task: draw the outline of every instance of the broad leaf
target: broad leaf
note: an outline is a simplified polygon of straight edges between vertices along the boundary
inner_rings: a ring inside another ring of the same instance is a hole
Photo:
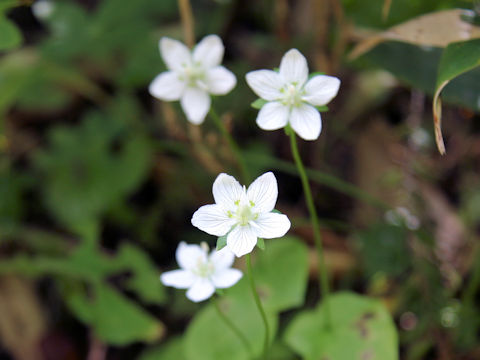
[[[20,32],[13,22],[5,17],[0,13],[0,51],[10,50],[16,48],[21,44],[22,40],[22,36]]]
[[[67,302],[76,315],[85,322],[91,325],[99,338],[107,343],[117,345],[125,345],[136,341],[153,342],[163,336],[164,330],[164,326],[147,312],[106,284],[101,285],[97,284],[94,288],[93,297],[91,299],[80,292],[76,292],[67,297]]]
[[[441,154],[445,154],[445,149],[441,129],[441,105],[440,94],[450,81],[462,74],[480,65],[480,39],[475,39],[475,40],[453,43],[447,46],[443,53],[439,66],[433,105],[433,110],[435,129],[435,135],[438,149]]]
[[[346,292],[331,295],[329,302],[333,328],[329,329],[325,325],[324,304],[319,305],[315,310],[308,310],[301,313],[295,318],[286,330],[284,339],[290,347],[307,360],[329,359],[336,360],[395,360],[399,359],[398,338],[395,327],[390,315],[381,303],[377,300]]]

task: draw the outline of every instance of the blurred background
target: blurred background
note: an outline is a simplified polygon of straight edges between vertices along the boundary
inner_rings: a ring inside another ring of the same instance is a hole
[[[208,117],[201,127],[189,125],[177,103],[161,103],[146,91],[151,80],[165,69],[157,46],[161,36],[186,40],[177,0],[66,0],[56,1],[0,0],[0,329],[0,359],[179,359],[175,341],[201,306],[188,302],[183,292],[163,288],[158,279],[160,272],[176,267],[174,253],[179,241],[215,243],[215,239],[190,226],[191,215],[201,205],[212,202],[211,185],[219,171],[238,176],[238,167],[228,147]],[[480,150],[480,71],[473,69],[453,79],[443,92],[442,122],[447,154],[441,157],[435,145],[432,100],[443,50],[447,42],[480,38],[475,1],[437,0],[269,0],[192,0],[196,41],[211,33],[219,34],[226,47],[224,65],[235,73],[239,83],[231,93],[212,102],[242,149],[254,177],[272,169],[280,183],[277,208],[292,219],[292,233],[309,248],[306,308],[313,306],[318,298],[313,240],[301,186],[284,131],[264,132],[255,123],[257,111],[249,106],[256,98],[243,79],[246,71],[277,67],[284,52],[295,46],[307,57],[311,72],[318,71],[341,78],[340,92],[323,115],[323,130],[318,142],[300,141],[302,155],[308,169],[322,226],[327,263],[335,290],[349,289],[382,300],[393,316],[399,332],[401,359],[480,359],[479,318]],[[458,8],[471,9],[458,30],[446,16],[414,22],[419,15]],[[299,358],[286,347],[279,359]],[[404,23],[394,34],[385,30]],[[443,28],[454,38],[445,39]]]

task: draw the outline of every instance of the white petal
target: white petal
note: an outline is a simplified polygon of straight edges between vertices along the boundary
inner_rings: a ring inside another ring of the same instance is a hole
[[[324,105],[328,103],[337,95],[340,85],[340,80],[335,77],[323,75],[317,75],[310,79],[307,83],[304,88],[306,95],[301,99],[311,104],[316,106],[320,106]]]
[[[308,67],[306,58],[296,49],[291,49],[284,55],[281,61],[279,72],[282,77],[287,81],[291,83],[294,82],[301,86],[307,81],[308,75]]]
[[[195,268],[200,260],[204,264],[207,260],[207,254],[204,249],[200,246],[196,244],[189,245],[184,242],[180,242],[177,248],[176,253],[176,259],[179,266],[183,269],[189,270]]]
[[[178,289],[187,289],[193,285],[197,278],[194,274],[189,271],[183,270],[173,270],[175,271],[164,272],[160,277],[161,282],[165,285],[174,287]]]
[[[184,93],[181,99],[181,104],[182,108],[185,113],[187,118],[191,123],[196,124],[201,124],[204,120],[210,108],[211,100],[209,94],[205,91],[198,88],[188,87]]]
[[[321,119],[320,114],[315,108],[307,104],[303,104],[298,107],[293,107],[290,117],[290,122],[291,126],[298,135],[302,138],[306,140],[316,140],[321,132]]]
[[[254,222],[255,227],[254,227],[258,237],[269,239],[274,238],[278,238],[284,236],[290,228],[291,224],[287,216],[283,214],[273,213],[266,213],[262,214],[259,214],[258,218]]]
[[[258,71],[253,71],[246,74],[246,80],[251,89],[260,97],[264,99],[269,101],[276,100],[282,97],[280,90],[284,85],[284,81],[281,76],[277,73],[273,71],[269,70],[256,70]]]
[[[206,232],[211,235],[222,236],[228,233],[232,227],[236,222],[234,219],[229,218],[225,210],[219,205],[214,204],[212,205],[205,205],[201,207],[194,213],[191,221],[193,225],[201,230]]]
[[[187,298],[194,302],[199,302],[207,299],[213,295],[215,288],[211,282],[207,279],[203,278],[198,278],[191,288],[186,293]]]
[[[149,87],[149,91],[151,95],[159,99],[167,101],[175,101],[180,99],[182,95],[185,88],[184,82],[180,80],[177,73],[172,71],[168,71],[160,74],[150,83]]]
[[[259,112],[256,120],[257,124],[261,129],[266,130],[277,130],[287,125],[289,112],[289,107],[284,105],[279,102],[269,102],[263,106]]]
[[[232,286],[238,282],[242,277],[243,275],[241,271],[237,269],[224,269],[224,270],[214,273],[214,274],[211,278],[211,279],[213,283],[216,288],[228,288]]]
[[[173,70],[180,70],[183,66],[191,64],[191,56],[190,51],[182,42],[166,37],[160,38],[159,46],[162,57],[168,69]]]
[[[223,66],[217,66],[207,71],[206,76],[206,83],[208,90],[211,94],[218,95],[224,95],[228,93],[235,87],[236,83],[236,78],[234,74]]]
[[[239,182],[232,176],[222,173],[218,175],[213,184],[212,190],[215,201],[215,203],[222,207],[223,209],[233,211],[237,209],[235,203],[241,199],[243,193],[243,189]]]
[[[210,35],[203,38],[195,47],[193,51],[193,59],[196,63],[200,63],[205,69],[211,68],[219,65],[222,61],[224,53],[224,46],[221,39],[216,35]]]
[[[259,177],[250,185],[248,189],[247,194],[249,200],[254,203],[254,212],[263,213],[272,211],[274,208],[277,200],[278,194],[278,188],[276,178],[272,172],[267,172]]]
[[[239,257],[251,252],[254,248],[257,242],[257,236],[253,229],[249,225],[245,226],[238,225],[227,235],[227,247],[238,257]]]
[[[211,262],[216,270],[216,271],[220,271],[231,267],[234,261],[234,254],[226,247],[225,247],[219,251],[212,251],[209,258]]]

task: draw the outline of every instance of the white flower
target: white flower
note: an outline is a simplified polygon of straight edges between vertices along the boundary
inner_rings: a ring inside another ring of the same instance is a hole
[[[218,176],[213,185],[213,193],[215,204],[202,206],[195,212],[192,218],[192,224],[198,228],[212,235],[223,236],[227,234],[226,247],[239,257],[252,251],[256,244],[258,237],[268,239],[282,237],[290,229],[290,221],[286,215],[272,212],[276,203],[278,194],[277,181],[272,172],[268,172],[259,177],[249,186],[248,190],[233,177],[223,173]]]
[[[51,14],[52,14],[54,9],[54,5],[51,1],[47,0],[39,0],[35,2],[34,2],[31,7],[33,13],[38,19],[43,20],[49,18]]]
[[[160,40],[159,45],[161,55],[169,71],[159,74],[152,82],[148,88],[151,95],[162,100],[169,101],[179,100],[188,120],[195,124],[202,124],[210,108],[211,103],[210,94],[217,95],[224,95],[231,91],[236,85],[236,76],[230,71],[220,65],[224,54],[224,47],[221,39],[216,35],[209,35],[202,39],[191,52],[182,42],[165,37]]]
[[[420,220],[414,215],[405,207],[396,207],[395,209],[387,211],[384,216],[387,222],[393,225],[400,226],[404,224],[407,228],[411,230],[415,230],[419,229],[420,225]]]
[[[323,106],[332,100],[338,92],[341,81],[335,77],[323,75],[317,75],[308,80],[308,66],[305,57],[296,49],[291,49],[282,58],[279,71],[265,70],[252,71],[246,74],[247,83],[258,96],[268,102],[261,108],[256,120],[259,127],[265,130],[275,130],[285,127],[288,123],[299,136],[306,140],[313,140],[317,139],[321,131],[322,126],[320,114],[314,106]]]
[[[177,248],[176,253],[176,260],[181,269],[163,273],[160,278],[163,284],[167,286],[171,286],[180,289],[188,289],[186,295],[189,300],[196,302],[206,300],[214,293],[216,288],[222,289],[230,287],[237,283],[243,275],[241,271],[236,269],[231,269],[234,259],[234,255],[227,249],[223,249],[219,251],[213,250],[208,256],[208,246],[204,243],[201,245],[188,245],[182,241]]]

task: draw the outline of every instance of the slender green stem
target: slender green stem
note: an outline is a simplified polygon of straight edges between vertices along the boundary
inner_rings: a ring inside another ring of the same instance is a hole
[[[249,280],[250,285],[255,302],[264,324],[265,332],[264,345],[262,355],[262,359],[267,359],[267,355],[270,341],[269,326],[266,314],[258,294],[255,283],[251,263],[251,256],[249,252],[246,256],[247,273]]]
[[[211,106],[209,114],[224,137],[228,144],[232,152],[235,157],[241,172],[242,178],[244,183],[249,183],[251,178],[247,167],[240,150],[237,144],[225,126],[223,122],[212,106]]]
[[[223,313],[217,300],[214,296],[211,301],[212,301],[217,312],[220,317],[225,323],[235,334],[240,340],[250,356],[253,360],[253,352],[251,348],[250,344],[247,339],[242,333],[228,317]]]
[[[289,129],[292,155],[293,155],[301,180],[305,194],[305,198],[310,214],[311,221],[313,228],[314,238],[318,259],[318,276],[324,301],[325,317],[326,321],[325,324],[327,328],[331,328],[332,324],[329,300],[329,292],[330,294],[329,286],[328,273],[326,267],[324,258],[322,240],[319,226],[319,222],[310,187],[307,174],[299,153],[295,133],[292,129]]]

